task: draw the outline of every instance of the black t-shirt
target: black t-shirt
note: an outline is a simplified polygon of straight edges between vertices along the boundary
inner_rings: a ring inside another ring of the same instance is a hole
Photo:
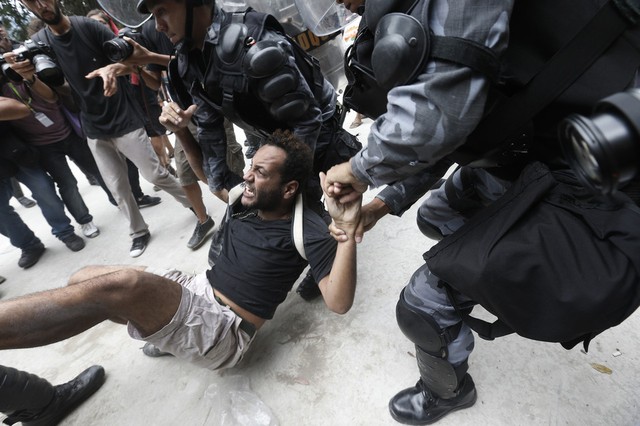
[[[224,237],[222,251],[213,268],[206,273],[211,285],[241,307],[262,318],[271,319],[278,305],[283,302],[297,279],[308,264],[317,282],[330,273],[336,253],[336,242],[330,235],[324,221],[313,211],[304,209],[304,245],[308,262],[303,259],[296,250],[292,237],[292,220],[262,221],[253,210],[236,213],[224,226]]]
[[[143,116],[132,95],[130,86],[127,81],[126,77],[120,77],[117,94],[106,98],[103,93],[103,82],[101,78],[88,79],[84,77],[89,73],[112,63],[103,52],[102,44],[106,41],[112,39],[116,36],[103,25],[92,19],[81,17],[71,17],[72,29],[62,36],[56,36],[47,29],[31,38],[50,44],[56,55],[57,62],[74,93],[74,98],[80,109],[83,128],[88,137],[95,139],[102,139],[122,136],[136,129],[143,127]],[[78,29],[75,25],[81,25],[83,29]]]

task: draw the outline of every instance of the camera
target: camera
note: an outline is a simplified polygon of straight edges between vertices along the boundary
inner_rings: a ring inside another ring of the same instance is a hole
[[[133,46],[123,39],[124,35],[141,44],[144,44],[142,36],[138,30],[126,27],[119,31],[118,37],[103,43],[103,50],[106,56],[113,62],[118,62],[127,59],[133,52]]]
[[[559,137],[563,153],[570,166],[584,185],[598,193],[611,194],[617,191],[619,187],[633,178],[640,167],[640,90],[635,88],[624,92],[620,92],[598,101],[591,116],[587,117],[577,114],[572,114],[562,121],[559,128]]]
[[[64,76],[54,59],[55,55],[52,49],[47,45],[41,42],[36,42],[31,40],[27,40],[20,46],[12,51],[16,56],[16,61],[30,60],[34,66],[36,74],[40,80],[52,86],[59,86],[64,84]],[[5,60],[0,57],[1,68],[4,75],[10,80],[16,82],[22,81],[20,75],[15,72]]]

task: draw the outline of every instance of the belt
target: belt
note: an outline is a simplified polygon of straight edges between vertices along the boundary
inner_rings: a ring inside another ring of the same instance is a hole
[[[250,322],[246,320],[241,317],[227,304],[223,301],[216,295],[214,294],[215,301],[222,306],[226,307],[233,311],[237,316],[241,318],[241,321],[238,329],[242,330],[249,335],[250,339],[254,336],[256,332],[256,327]]]

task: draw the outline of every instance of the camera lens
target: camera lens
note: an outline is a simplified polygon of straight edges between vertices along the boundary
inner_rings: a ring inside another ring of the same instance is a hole
[[[107,57],[113,62],[118,62],[123,60],[129,57],[133,52],[133,47],[122,38],[115,38],[108,41],[103,44],[103,49]]]
[[[64,76],[61,70],[51,58],[43,54],[37,54],[32,59],[36,74],[43,82],[53,86],[60,86],[64,84]]]
[[[620,184],[627,182],[636,175],[640,161],[640,99],[637,92],[630,91],[613,95],[599,102],[594,115],[590,117],[573,114],[563,121],[560,126],[560,140],[565,157],[582,183],[602,194],[610,194],[616,191]]]

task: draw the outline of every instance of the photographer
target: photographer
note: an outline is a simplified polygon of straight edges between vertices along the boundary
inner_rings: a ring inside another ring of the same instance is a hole
[[[110,63],[102,50],[102,43],[113,38],[113,33],[95,21],[85,17],[70,17],[62,14],[58,0],[22,0],[23,4],[46,24],[46,28],[33,36],[34,40],[49,44],[55,54],[80,110],[82,123],[90,147],[102,176],[129,223],[129,233],[133,241],[130,251],[132,257],[141,256],[150,241],[149,229],[131,192],[128,180],[125,157],[133,161],[144,178],[168,192],[186,208],[191,207],[177,181],[161,166],[144,130],[142,115],[124,81],[120,82],[116,76],[106,70],[88,79],[87,74]]]
[[[56,182],[63,202],[81,228],[84,235],[89,238],[97,237],[100,231],[93,223],[93,218],[78,190],[77,183],[65,156],[70,157],[82,168],[99,177],[97,166],[85,140],[77,135],[69,125],[64,115],[56,93],[39,79],[30,60],[20,60],[13,50],[2,55],[12,69],[23,81],[8,81],[2,84],[0,92],[5,97],[14,99],[24,104],[30,112],[27,116],[12,121],[11,124],[18,136],[34,147],[39,154],[39,164]]]
[[[147,88],[148,91],[161,89],[161,74],[166,72],[166,68],[171,57],[174,47],[165,34],[157,32],[155,28],[155,21],[151,19],[144,23],[136,34],[128,33],[137,40],[124,36],[109,42],[107,48],[113,55],[124,57],[130,52],[132,57],[140,58],[138,61],[125,60],[126,64],[118,63],[109,66],[119,75],[136,75]],[[194,250],[202,246],[213,229],[215,222],[209,215],[203,201],[199,180],[207,184],[207,179],[203,172],[202,151],[195,138],[195,132],[190,132],[175,134],[175,147],[174,152],[177,176],[182,187],[193,208],[198,220],[192,235],[187,242],[187,247]],[[228,153],[231,158],[230,164],[236,165],[233,169],[239,175],[243,174],[244,160],[241,146],[236,141],[232,123],[225,120],[225,128],[227,139]],[[157,116],[152,117],[166,133],[166,129],[158,122],[162,109],[158,107]],[[162,93],[166,97],[166,86]],[[101,15],[94,15],[94,19]]]
[[[0,233],[8,238],[13,246],[21,250],[21,256],[18,262],[19,266],[26,269],[38,262],[45,249],[41,241],[23,221],[10,204],[10,200],[13,194],[10,178],[14,177],[29,188],[46,221],[51,227],[52,234],[66,245],[71,251],[78,251],[83,249],[85,245],[83,239],[76,235],[70,220],[65,214],[64,205],[56,193],[53,181],[38,164],[37,156],[16,136],[9,125],[8,121],[24,117],[32,113],[21,102],[0,96],[0,132],[2,136],[0,142]]]

